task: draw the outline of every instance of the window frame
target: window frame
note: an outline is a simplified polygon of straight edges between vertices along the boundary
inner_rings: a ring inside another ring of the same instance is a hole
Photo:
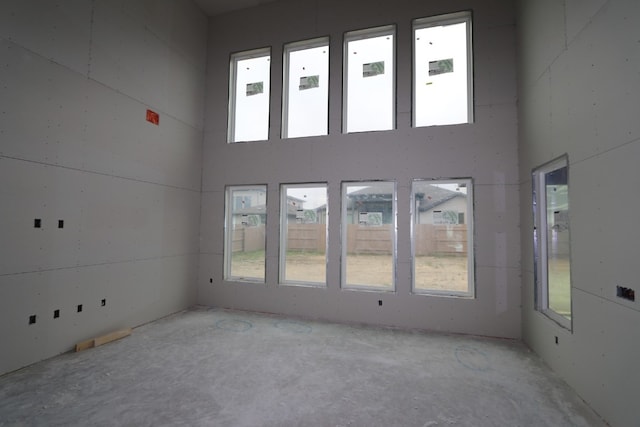
[[[268,184],[256,184],[252,185],[225,185],[224,230],[223,255],[223,280],[229,282],[236,282],[255,283],[266,284],[266,262],[267,258],[266,253],[267,245],[266,224],[268,216],[265,221],[265,227],[264,250],[265,252],[263,270],[264,278],[237,276],[231,276],[232,267],[233,245],[233,214],[235,210],[235,200],[234,191],[240,191],[255,190],[259,188],[264,188],[265,206],[265,217],[268,213],[266,208],[268,201]]]
[[[467,23],[467,35],[466,39],[467,45],[467,121],[458,124],[471,124],[475,122],[474,70],[473,55],[473,12],[469,10],[446,14],[420,18],[412,19],[412,127],[416,128],[421,127],[438,126],[455,125],[457,124],[445,124],[417,125],[416,112],[417,92],[416,94],[418,73],[416,71],[416,30],[427,28],[463,23]]]
[[[272,65],[271,56],[272,54],[270,45],[266,47],[233,53],[230,56],[229,65],[230,69],[229,74],[228,101],[227,141],[228,144],[262,141],[269,140],[271,108],[271,80],[272,76],[271,69]],[[267,137],[264,139],[240,140],[235,140],[236,128],[237,87],[237,66],[239,61],[263,57],[269,57],[269,74],[268,78],[269,86],[269,92],[267,95],[268,108],[267,117]]]
[[[329,112],[330,80],[330,36],[325,36],[311,39],[288,43],[283,46],[283,75],[282,102],[281,137],[283,139],[302,138],[318,136],[325,136],[329,134]],[[289,68],[290,58],[290,53],[307,49],[319,48],[319,47],[326,47],[327,51],[327,61],[326,65],[327,69],[326,96],[326,132],[320,134],[293,136],[288,136],[289,117],[288,113],[289,109],[289,84],[290,72]]]
[[[412,295],[419,295],[463,298],[472,299],[476,299],[475,264],[474,224],[475,215],[474,208],[475,204],[474,199],[474,178],[466,177],[464,178],[412,179],[410,189],[410,229],[411,251],[411,291]],[[416,289],[416,233],[417,215],[419,215],[419,210],[417,206],[415,187],[416,183],[443,184],[457,184],[464,183],[467,189],[466,200],[466,210],[464,218],[467,229],[467,291],[461,292],[453,290],[421,289]]]
[[[398,185],[396,180],[367,180],[365,181],[341,181],[341,219],[340,232],[341,254],[341,272],[340,277],[341,289],[351,291],[364,291],[384,293],[397,293],[397,265],[398,215],[397,201],[398,199]],[[348,223],[347,218],[348,205],[346,196],[347,196],[347,186],[364,186],[380,184],[381,183],[389,183],[393,184],[392,210],[391,215],[393,220],[391,224],[393,233],[392,240],[392,269],[391,276],[392,284],[390,288],[385,288],[374,285],[370,286],[358,284],[347,284],[347,273]]]
[[[285,183],[280,185],[280,238],[279,269],[278,281],[279,285],[308,287],[319,288],[327,288],[328,266],[328,234],[329,214],[328,191],[328,182],[318,182],[316,183]],[[325,255],[325,273],[324,282],[311,281],[289,280],[286,279],[286,255],[288,247],[288,225],[287,216],[288,212],[287,205],[287,200],[288,196],[286,190],[289,188],[317,188],[323,186],[325,190],[327,211],[326,218],[326,222],[324,223],[325,245],[324,251]]]
[[[570,318],[566,317],[552,309],[549,305],[549,261],[547,229],[548,225],[547,214],[546,183],[545,178],[550,173],[563,168],[567,169],[567,211],[570,216],[569,162],[568,155],[565,154],[532,170],[532,199],[533,217],[534,273],[535,309],[562,327],[571,331],[573,330],[573,301],[571,265],[571,235],[570,218],[568,222],[569,270],[569,296]]]
[[[386,25],[345,32],[343,38],[343,58],[342,71],[343,75],[342,112],[342,134],[348,134],[366,132],[379,132],[397,129],[397,74],[396,70],[397,66],[397,31],[396,24]],[[349,93],[348,76],[349,66],[348,43],[352,41],[364,40],[365,39],[385,36],[386,35],[393,35],[392,52],[391,54],[393,62],[391,69],[391,82],[392,89],[391,98],[391,127],[388,129],[372,129],[348,131],[348,105]]]

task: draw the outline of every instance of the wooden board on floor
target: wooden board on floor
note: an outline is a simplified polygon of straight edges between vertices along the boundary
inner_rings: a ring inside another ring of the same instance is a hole
[[[77,352],[102,345],[125,337],[131,335],[132,331],[131,327],[126,329],[124,329],[112,332],[108,334],[78,343],[75,347],[75,351]]]

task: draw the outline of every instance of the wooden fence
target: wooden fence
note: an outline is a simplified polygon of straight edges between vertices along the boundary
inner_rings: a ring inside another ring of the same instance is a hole
[[[361,226],[357,224],[347,224],[347,252],[358,254],[392,254],[392,225],[370,226]]]
[[[467,252],[467,225],[443,225],[421,224],[416,224],[414,230],[416,237],[416,244],[415,253],[417,256],[426,255],[455,255],[466,256]]]
[[[288,239],[287,246],[289,250],[294,250],[320,252],[324,252],[326,247],[326,231],[325,224],[289,224],[287,237]]]
[[[264,224],[260,226],[255,226],[247,227],[241,226],[233,230],[232,241],[232,252],[249,252],[259,250],[264,250],[265,234],[265,229]]]
[[[414,229],[416,245],[415,252],[416,256],[433,255],[455,255],[466,256],[467,250],[467,225],[444,225],[416,224]],[[361,226],[357,224],[347,224],[347,252],[358,254],[390,254],[392,250],[392,225],[372,226]],[[324,252],[326,245],[326,233],[325,224],[290,224],[288,232],[288,250],[295,250]],[[233,235],[233,252],[245,251],[247,252],[264,249],[265,229],[263,225],[256,227],[241,227],[234,230]]]

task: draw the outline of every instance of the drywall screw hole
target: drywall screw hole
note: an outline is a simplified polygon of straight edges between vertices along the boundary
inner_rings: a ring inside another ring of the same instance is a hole
[[[378,303],[379,306],[382,306],[383,302],[382,304],[382,300],[379,300]]]
[[[54,311],[53,318],[55,319],[60,317],[60,311],[61,310],[57,309],[55,310]]]
[[[37,323],[36,322],[36,320],[37,316],[35,315],[30,315],[29,318],[29,325]]]
[[[102,299],[101,301],[101,305],[102,307],[106,306],[106,299]]]
[[[83,305],[81,304],[80,303],[77,307],[77,312],[79,313],[83,311]]]

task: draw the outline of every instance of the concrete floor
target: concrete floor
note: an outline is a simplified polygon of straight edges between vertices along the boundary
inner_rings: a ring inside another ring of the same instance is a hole
[[[131,337],[79,353],[68,353],[0,377],[0,426],[387,426],[604,426],[598,417],[526,347],[514,341],[302,321],[274,316],[213,309],[198,308],[174,315],[136,329]]]

